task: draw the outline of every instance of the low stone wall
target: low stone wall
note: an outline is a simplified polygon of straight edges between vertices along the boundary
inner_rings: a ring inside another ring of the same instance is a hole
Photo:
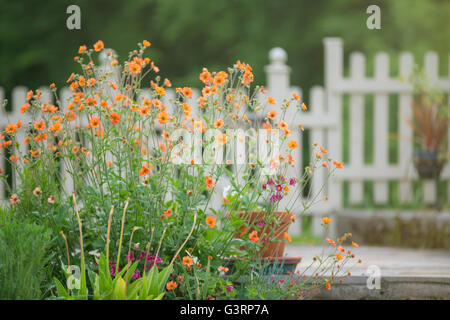
[[[348,209],[337,214],[337,234],[340,235],[346,232],[352,232],[354,241],[368,245],[394,246],[416,248],[431,248],[450,249],[450,212],[418,211],[400,211],[378,210],[364,210]]]

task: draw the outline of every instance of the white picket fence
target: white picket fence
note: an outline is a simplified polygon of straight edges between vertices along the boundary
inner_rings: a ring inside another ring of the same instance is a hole
[[[301,89],[290,85],[290,68],[287,64],[287,54],[282,48],[273,48],[269,54],[270,63],[265,68],[267,78],[266,88],[278,103],[296,91],[303,99],[311,110],[298,116],[288,115],[290,128],[296,128],[300,121],[305,129],[310,131],[310,140],[308,145],[302,145],[300,130],[292,130],[292,139],[297,139],[299,143],[295,170],[297,175],[303,171],[304,165],[301,160],[301,153],[316,142],[328,149],[330,155],[335,159],[343,159],[343,94],[350,95],[350,152],[349,161],[343,170],[339,170],[335,176],[327,181],[325,170],[317,170],[312,182],[313,193],[317,192],[325,183],[325,193],[330,199],[312,208],[310,212],[313,216],[313,232],[320,233],[320,218],[327,215],[336,219],[343,210],[343,181],[349,181],[349,200],[352,205],[363,201],[363,181],[374,181],[374,200],[378,205],[388,202],[388,181],[398,181],[401,201],[406,203],[412,200],[412,182],[418,179],[412,163],[413,146],[412,139],[412,131],[404,119],[411,117],[412,86],[406,81],[402,81],[397,77],[389,77],[389,54],[381,52],[375,55],[375,75],[370,78],[365,75],[365,56],[357,52],[350,54],[350,77],[344,77],[343,41],[339,38],[324,38],[325,59],[325,87],[312,87],[309,96],[303,95]],[[364,163],[364,94],[374,94],[374,162],[370,165]],[[392,164],[388,162],[389,120],[389,94],[398,94],[398,163]],[[20,118],[24,124],[29,120],[19,113],[19,109],[25,102],[27,88],[19,87],[13,90],[12,95],[13,112],[7,116],[0,111],[0,128],[4,128],[9,122]],[[450,76],[438,77],[438,55],[429,51],[425,56],[424,64],[429,77],[438,86],[450,94]],[[413,70],[414,63],[412,54],[406,52],[399,55],[399,75],[406,80]],[[424,201],[432,204],[435,200],[435,184],[431,181],[424,181]],[[441,179],[447,181],[450,200],[450,169],[447,165],[443,171]],[[52,100],[48,88],[41,88],[43,101]],[[300,231],[299,220],[290,230],[294,235]],[[61,93],[62,101],[71,94],[66,87]],[[0,198],[4,196],[4,186],[0,184]],[[192,101],[196,100],[199,93],[196,89]],[[4,168],[6,161],[0,161],[0,168]],[[3,91],[0,87],[0,97],[3,101]],[[172,96],[174,92],[168,91],[167,96]],[[67,189],[72,181],[66,181]],[[0,155],[4,152],[2,148]]]

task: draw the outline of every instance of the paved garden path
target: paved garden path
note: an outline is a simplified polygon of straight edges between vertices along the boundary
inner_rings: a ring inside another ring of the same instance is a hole
[[[362,245],[359,247],[350,249],[355,253],[356,257],[362,258],[362,263],[355,266],[352,270],[353,275],[364,276],[367,269],[370,265],[375,265],[380,268],[382,276],[395,276],[446,277],[450,278],[450,250],[412,249],[385,247],[366,246]],[[286,251],[289,256],[302,256],[302,261],[296,268],[302,270],[311,263],[314,255],[321,254],[323,247],[319,246],[297,245],[299,246],[287,246]]]

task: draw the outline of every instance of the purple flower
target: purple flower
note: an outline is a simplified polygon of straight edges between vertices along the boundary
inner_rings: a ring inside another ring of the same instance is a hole
[[[114,276],[116,273],[116,268],[115,266],[111,268],[110,271],[111,276]],[[118,272],[120,272],[121,271],[120,266],[117,271]]]
[[[139,244],[135,244],[134,249],[136,250],[140,250]]]
[[[279,201],[284,197],[280,194],[274,194],[270,197],[270,201],[273,202]]]
[[[233,290],[234,286],[232,285],[226,285],[225,288],[228,293],[229,293]]]
[[[152,257],[154,256],[150,255],[147,257],[147,261],[150,263],[149,266],[151,269],[155,264],[157,265],[161,263],[163,261],[161,257],[157,256],[158,257]]]
[[[283,188],[282,187],[280,184],[277,184],[275,187],[277,191],[282,191]]]
[[[125,260],[129,261],[133,261],[135,260],[134,253],[133,251],[130,251],[130,253],[126,255]]]
[[[267,185],[265,184],[263,184],[262,187],[263,190],[266,190],[267,189]]]
[[[265,224],[264,220],[260,220],[257,224],[257,226],[262,228],[263,226],[264,228]]]
[[[269,185],[274,185],[274,180],[273,182],[272,178],[270,178],[267,183]]]
[[[294,178],[291,178],[289,183],[291,186],[296,184],[297,182],[298,181]]]
[[[139,261],[142,261],[145,257],[145,253],[146,255],[145,251],[141,251],[138,256]]]
[[[132,276],[132,279],[136,280],[140,278],[141,277],[140,272],[139,270],[135,270]]]

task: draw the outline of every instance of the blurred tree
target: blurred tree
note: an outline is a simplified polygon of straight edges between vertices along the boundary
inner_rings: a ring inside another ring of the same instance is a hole
[[[263,68],[268,62],[267,55],[271,47],[278,46],[283,47],[289,55],[288,64],[293,68],[292,83],[306,88],[323,82],[323,36],[338,36],[344,39],[346,52],[357,50],[367,53],[371,57],[376,51],[385,50],[392,54],[404,50],[413,51],[420,60],[425,50],[437,50],[442,58],[441,71],[448,70],[447,63],[450,46],[450,1],[440,0],[421,0],[371,1],[381,7],[382,30],[368,30],[366,24],[368,3],[358,0],[281,0],[277,1],[261,0],[232,0],[222,1],[200,0],[145,0],[121,1],[99,0],[95,1],[81,0],[75,1],[81,9],[81,30],[68,30],[66,26],[66,8],[75,2],[64,0],[38,0],[16,1],[0,0],[2,10],[0,14],[0,66],[0,86],[8,90],[17,85],[25,85],[32,88],[54,82],[59,86],[64,85],[66,77],[78,67],[72,60],[80,44],[92,45],[97,39],[102,39],[106,47],[115,49],[122,59],[126,58],[129,50],[134,48],[137,42],[147,39],[153,44],[149,52],[150,56],[161,69],[161,74],[170,78],[175,85],[199,86],[198,75],[204,65],[211,70],[224,68],[239,59],[249,63],[254,67],[256,83],[265,83]],[[392,61],[394,71],[398,62]]]

